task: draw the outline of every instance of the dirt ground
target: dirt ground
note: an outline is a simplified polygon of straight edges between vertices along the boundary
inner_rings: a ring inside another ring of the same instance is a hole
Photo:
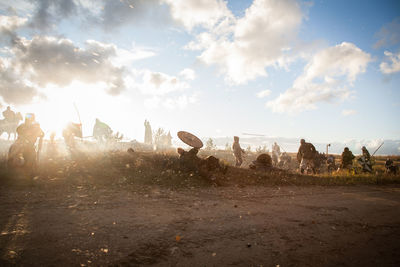
[[[0,266],[139,266],[144,265],[167,266],[372,266],[400,266],[400,185],[364,186],[232,186],[171,189],[154,185],[131,185],[123,183],[99,184],[88,178],[71,181],[61,178],[48,179],[39,177],[32,182],[22,181],[0,185]]]

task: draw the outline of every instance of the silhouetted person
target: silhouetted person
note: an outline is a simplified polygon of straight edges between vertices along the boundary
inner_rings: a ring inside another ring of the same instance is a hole
[[[245,150],[242,149],[239,143],[239,138],[238,136],[234,136],[234,141],[232,146],[233,154],[234,154],[236,163],[235,164],[236,167],[240,167],[243,162],[242,155],[243,154],[245,154]]]
[[[9,156],[11,155],[11,157],[16,154],[15,151],[21,152],[23,156],[24,160],[24,166],[28,168],[32,172],[36,170],[38,157],[42,147],[43,141],[44,133],[40,127],[39,123],[35,122],[35,115],[32,113],[28,113],[25,118],[25,122],[18,127],[16,131],[17,131],[18,137],[15,143],[10,147]],[[36,152],[35,146],[39,138],[38,149]]]
[[[362,171],[372,173],[372,168],[371,157],[369,152],[364,145],[362,148],[362,155],[358,160],[358,161],[362,167]]]
[[[341,160],[341,169],[351,169],[353,164],[353,160],[355,157],[351,151],[350,151],[348,147],[345,147],[343,153],[342,151]]]
[[[397,172],[398,167],[394,165],[394,163],[392,159],[388,158],[387,158],[385,162],[385,165],[386,173],[391,174],[396,174]]]
[[[279,146],[275,141],[272,147],[272,161],[275,166],[279,165],[278,164],[278,160],[281,153],[280,152],[280,148]]]
[[[305,140],[301,138],[300,142],[300,146],[297,155],[298,162],[300,163],[300,169],[301,173],[305,173],[304,172],[307,168],[311,168],[314,174],[315,172],[314,159],[317,153],[315,148],[313,144],[305,142]]]
[[[145,136],[144,143],[147,144],[151,145],[152,143],[152,131],[151,126],[149,122],[150,121],[145,120],[144,124],[145,128]]]

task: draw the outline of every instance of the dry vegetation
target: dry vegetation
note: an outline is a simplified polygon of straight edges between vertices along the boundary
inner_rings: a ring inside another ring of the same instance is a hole
[[[72,157],[64,153],[53,159],[43,154],[37,175],[30,180],[22,170],[7,170],[4,155],[0,161],[0,206],[2,213],[0,220],[0,266],[7,266],[64,266],[139,266],[147,265],[168,266],[311,266],[399,266],[398,239],[400,218],[396,216],[400,201],[399,194],[400,177],[387,175],[379,171],[377,175],[352,175],[345,173],[330,175],[300,175],[296,172],[273,169],[267,172],[260,172],[245,168],[257,155],[249,154],[246,159],[244,169],[232,167],[233,157],[229,151],[201,151],[201,158],[211,154],[220,158],[224,164],[229,166],[226,173],[217,173],[211,178],[189,170],[182,170],[175,151],[128,153],[122,143],[116,151],[96,149],[92,144],[88,144],[83,152]]]
[[[64,178],[71,180],[84,178],[93,179],[99,183],[105,184],[110,183],[165,186],[172,188],[205,186],[256,185],[270,186],[275,185],[343,185],[366,184],[383,184],[400,183],[400,176],[387,175],[383,171],[384,160],[378,157],[374,174],[362,174],[354,175],[345,171],[331,174],[309,175],[301,175],[297,173],[295,161],[293,159],[293,171],[287,171],[274,168],[267,172],[256,171],[245,168],[256,157],[255,153],[247,154],[243,168],[232,167],[234,160],[232,154],[227,151],[201,151],[200,157],[211,155],[217,156],[224,165],[229,166],[226,173],[215,172],[213,181],[195,172],[181,169],[177,155],[173,150],[161,152],[139,152],[129,153],[124,151],[88,152],[75,155],[73,159],[69,156],[52,159],[47,157],[42,158],[37,176],[45,180]],[[22,170],[12,171],[7,170],[4,157],[0,167],[0,174],[3,182],[12,182],[16,176],[25,176]]]

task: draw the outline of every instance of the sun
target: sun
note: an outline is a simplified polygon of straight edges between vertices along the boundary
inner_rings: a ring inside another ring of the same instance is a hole
[[[47,138],[53,131],[59,139],[62,135],[62,131],[69,122],[80,123],[84,124],[84,135],[91,135],[91,127],[96,117],[96,113],[101,115],[103,109],[109,105],[109,100],[103,89],[105,85],[101,84],[92,85],[79,82],[74,82],[70,85],[62,88],[55,86],[48,86],[41,90],[46,94],[46,99],[40,99],[34,103],[24,108],[25,113],[31,112],[36,115],[36,119],[40,124]]]

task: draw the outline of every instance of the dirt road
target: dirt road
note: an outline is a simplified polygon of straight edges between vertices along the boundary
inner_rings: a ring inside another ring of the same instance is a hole
[[[45,266],[103,266],[114,265],[131,266],[146,265],[167,266],[365,266],[400,266],[400,186],[288,187],[209,187],[181,189],[173,191],[164,187],[139,187],[122,183],[98,184],[87,179],[67,181],[61,179],[45,180],[39,178],[32,184],[23,182],[11,185],[0,185],[0,265]]]

